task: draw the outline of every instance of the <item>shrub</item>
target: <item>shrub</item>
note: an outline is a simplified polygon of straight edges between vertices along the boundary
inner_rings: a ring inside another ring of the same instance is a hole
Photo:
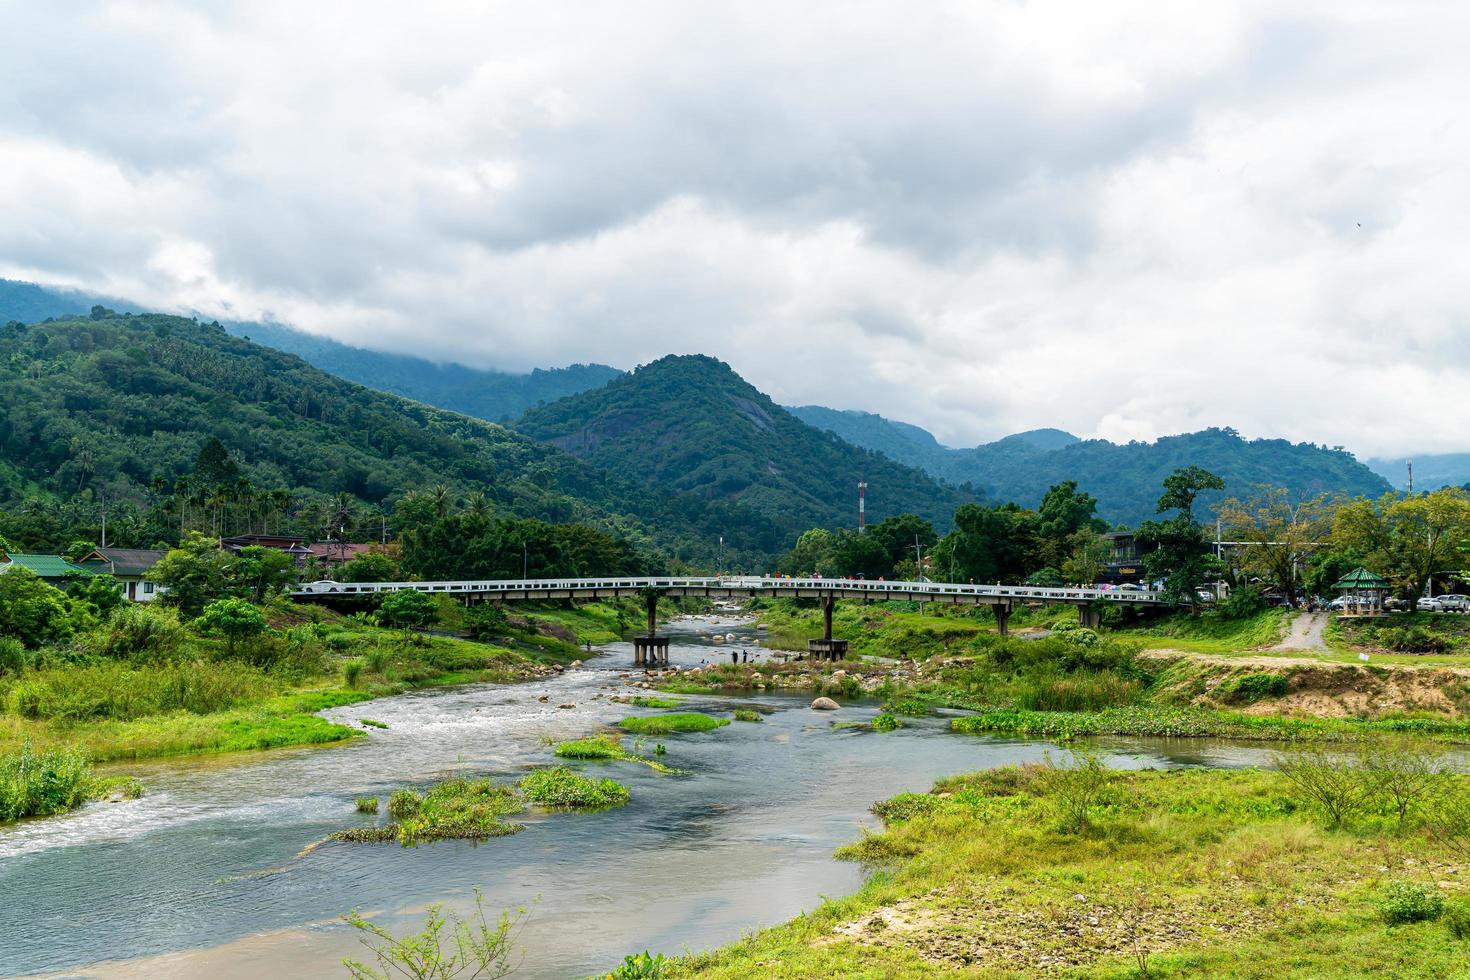
[[[469,607],[463,614],[463,626],[477,638],[503,635],[509,625],[507,616],[501,605],[490,603],[482,603]]]
[[[1218,605],[1218,613],[1222,619],[1235,620],[1250,618],[1267,608],[1267,603],[1259,590],[1251,586],[1232,589],[1226,599]]]
[[[111,657],[150,661],[168,660],[175,657],[183,645],[187,634],[175,610],[150,603],[130,603],[115,611],[101,635],[98,652]]]
[[[389,815],[395,819],[400,820],[410,818],[416,814],[423,802],[423,796],[410,789],[400,789],[395,791],[389,796],[388,809]]]
[[[1445,898],[1437,889],[1432,889],[1418,882],[1395,881],[1388,884],[1378,905],[1379,911],[1387,924],[1396,925],[1435,920],[1444,912]]]
[[[874,730],[880,732],[890,732],[902,727],[902,722],[896,716],[886,713],[879,713],[873,720],[871,724]]]
[[[600,809],[621,806],[627,802],[629,795],[628,789],[613,779],[594,779],[584,776],[564,765],[536,770],[523,777],[519,784],[521,792],[532,802],[545,806],[566,809]]]
[[[1459,940],[1465,940],[1470,939],[1470,902],[1460,900],[1445,903],[1442,915],[1446,927],[1452,938]]]
[[[34,662],[34,657],[17,638],[5,636],[0,636],[0,673],[18,673]]]
[[[1275,766],[1302,797],[1321,808],[1334,826],[1339,826],[1347,819],[1365,807],[1377,791],[1376,778],[1363,764],[1363,760],[1355,754],[1340,751],[1332,752],[1319,744],[1301,747],[1275,755]]]
[[[24,740],[17,754],[0,758],[0,823],[33,816],[43,816],[63,812],[79,805],[87,798],[91,778],[90,767],[80,751],[74,748],[54,749],[41,753],[34,752],[28,739]]]
[[[668,960],[661,954],[652,954],[645,952],[626,956],[616,969],[608,975],[609,980],[662,980],[666,975]]]
[[[1078,749],[1073,749],[1068,765],[1056,767],[1048,755],[1047,761],[1048,771],[1043,782],[1044,789],[1056,813],[1062,830],[1069,833],[1082,833],[1091,825],[1093,808],[1099,802],[1111,778],[1110,772],[1095,752]]]
[[[1130,704],[1137,700],[1141,690],[1139,682],[1107,673],[1079,673],[1069,676],[1047,676],[1023,679],[1015,696],[1015,707],[1025,710],[1040,711],[1096,711],[1115,706]]]
[[[201,630],[225,635],[229,654],[233,656],[241,642],[264,632],[267,628],[266,620],[260,609],[245,599],[232,597],[226,597],[208,603],[196,622]]]
[[[510,959],[515,948],[515,933],[527,914],[523,908],[513,916],[503,913],[493,928],[485,919],[482,893],[476,888],[474,913],[462,918],[453,912],[445,914],[439,904],[429,906],[424,931],[400,939],[353,911],[343,918],[361,934],[361,942],[372,953],[377,967],[345,958],[343,962],[353,980],[370,980],[391,975],[425,978],[447,978],[465,975],[484,980],[495,980],[511,973],[515,968]]]
[[[381,648],[375,648],[366,655],[365,664],[367,671],[379,675],[383,674],[388,662],[388,655],[387,651]]]
[[[1404,627],[1384,627],[1377,630],[1377,641],[1388,649],[1400,652],[1417,653],[1442,653],[1450,648],[1450,643],[1444,636],[1434,633],[1422,626],[1415,625]]]
[[[376,814],[379,809],[379,798],[375,796],[373,797],[365,797],[356,799],[355,804],[357,813],[370,814]]]
[[[349,687],[356,688],[365,665],[361,659],[353,659],[343,664],[342,668],[342,672],[344,683]]]

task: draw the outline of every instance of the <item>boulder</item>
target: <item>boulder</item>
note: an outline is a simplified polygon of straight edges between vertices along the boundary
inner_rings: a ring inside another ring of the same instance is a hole
[[[840,669],[835,671],[831,675],[831,680],[836,681],[842,681],[847,675],[847,671]]]
[[[823,696],[815,699],[810,706],[812,710],[828,711],[829,710],[838,710],[841,706],[830,698]]]

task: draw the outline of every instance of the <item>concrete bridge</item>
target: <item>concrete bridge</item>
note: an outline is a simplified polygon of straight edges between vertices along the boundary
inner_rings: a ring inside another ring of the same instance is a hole
[[[1101,619],[1095,603],[1112,603],[1134,606],[1167,606],[1161,593],[1146,590],[1064,588],[901,581],[743,576],[710,577],[634,577],[367,583],[324,580],[302,584],[289,595],[299,601],[323,603],[404,590],[450,595],[465,603],[607,598],[637,596],[646,599],[648,633],[634,638],[635,664],[667,663],[669,638],[656,635],[656,603],[659,596],[810,598],[820,600],[824,623],[824,638],[809,641],[809,653],[817,659],[841,659],[847,652],[847,641],[832,638],[832,614],[839,597],[869,601],[898,600],[992,606],[1001,635],[1008,634],[1008,619],[1015,602],[1063,603],[1077,605],[1081,624],[1095,628]]]

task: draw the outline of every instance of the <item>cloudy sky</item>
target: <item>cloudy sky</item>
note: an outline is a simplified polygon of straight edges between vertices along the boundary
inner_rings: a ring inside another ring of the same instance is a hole
[[[1470,5],[1451,3],[906,2],[700,3],[274,2],[0,2],[0,276],[85,288],[157,306],[239,319],[273,319],[364,346],[512,370],[590,360],[628,367],[674,351],[716,354],[779,401],[862,408],[924,425],[955,445],[1046,424],[1121,441],[1228,424],[1247,434],[1344,445],[1363,454],[1470,450],[1470,179]]]

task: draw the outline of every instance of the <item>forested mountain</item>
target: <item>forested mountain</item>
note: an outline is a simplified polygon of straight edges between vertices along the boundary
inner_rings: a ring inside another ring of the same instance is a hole
[[[1036,507],[1049,487],[1064,480],[1076,480],[1083,490],[1099,498],[1098,515],[1109,521],[1133,525],[1152,516],[1163,478],[1179,466],[1198,465],[1226,479],[1226,494],[1246,494],[1255,483],[1282,486],[1300,495],[1326,492],[1373,496],[1390,489],[1389,483],[1345,451],[1281,440],[1245,440],[1232,430],[1213,428],[1143,443],[1116,444],[1103,440],[1083,440],[1057,429],[1032,430],[970,449],[947,448],[914,432],[915,427],[871,415],[805,407],[795,412],[855,443],[890,455],[951,483],[973,483],[994,498]],[[1223,495],[1206,493],[1200,500],[1206,512]]]
[[[483,491],[493,512],[556,521],[583,521],[682,556],[713,556],[719,533],[748,524],[748,535],[731,541],[727,556],[753,550],[752,539],[775,553],[782,545],[779,532],[751,512],[690,495],[651,492],[506,428],[374,391],[324,373],[299,358],[230,336],[218,325],[158,314],[121,315],[99,310],[90,316],[27,326],[11,322],[0,331],[0,505],[27,498],[73,501],[145,502],[195,468],[201,449],[213,436],[223,444],[251,486],[287,490],[296,501],[345,492],[368,504],[388,508],[403,491],[445,485],[454,495]]]
[[[601,364],[574,364],[563,368],[537,369],[527,374],[483,370],[456,364],[441,364],[415,357],[391,354],[354,347],[278,324],[243,322],[223,324],[226,331],[272,348],[296,355],[314,366],[342,378],[441,408],[492,421],[510,421],[535,405],[600,386],[623,372]],[[48,318],[84,315],[96,304],[129,312],[143,312],[142,308],[110,298],[0,279],[0,324],[13,320],[32,324]]]
[[[640,367],[602,387],[529,411],[517,424],[518,430],[576,454],[608,470],[658,487],[692,491],[713,500],[739,502],[783,528],[791,538],[807,528],[855,525],[858,481],[866,478],[869,520],[908,510],[947,528],[956,505],[975,498],[975,494],[945,486],[921,471],[860,448],[802,422],[738,376],[726,364],[707,356],[669,356]]]

